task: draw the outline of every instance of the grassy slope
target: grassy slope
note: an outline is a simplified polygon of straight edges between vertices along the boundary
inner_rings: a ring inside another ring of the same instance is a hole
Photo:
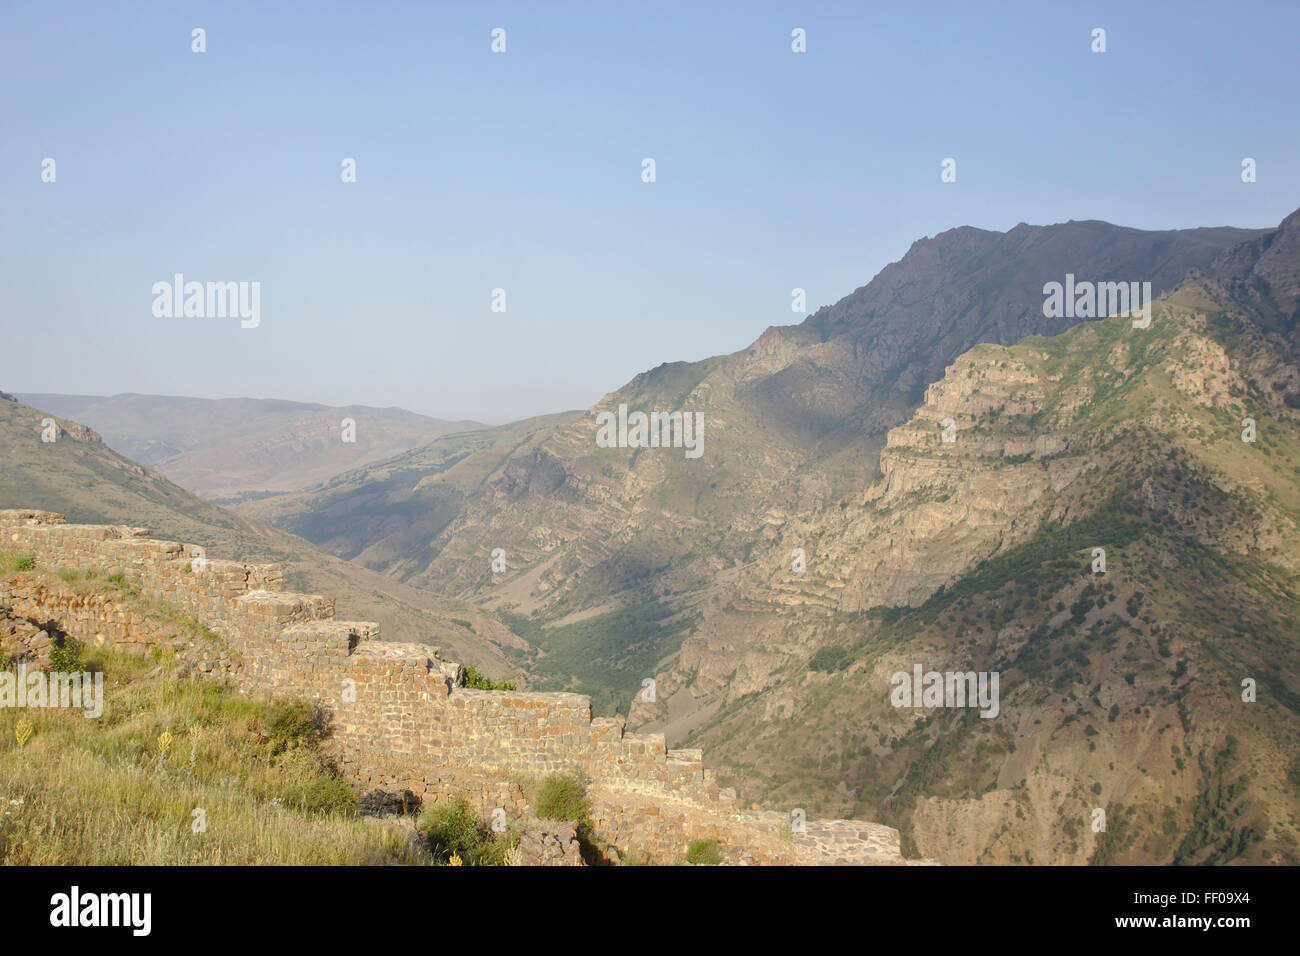
[[[146,595],[131,580],[73,569],[31,566],[30,557],[0,550],[0,573],[89,596],[105,596],[147,618],[164,642],[144,657],[96,648],[65,635],[59,668],[103,675],[103,714],[87,719],[81,709],[0,708],[0,865],[303,865],[454,864],[453,853],[466,865],[519,865],[515,850],[526,831],[548,832],[545,821],[516,819],[500,834],[466,801],[425,805],[417,825],[365,814],[359,789],[337,774],[333,750],[308,702],[243,695],[192,670],[193,661],[230,656],[222,637],[177,608]],[[557,779],[511,778],[527,787],[529,798],[543,818],[565,820],[539,794]],[[17,666],[0,648],[0,668],[16,676]]]
[[[364,864],[425,862],[426,857],[407,834],[389,824],[353,813],[356,796],[306,739],[293,736],[277,741],[277,731],[287,726],[285,709],[246,699],[209,681],[180,681],[166,673],[166,662],[95,650],[86,664],[104,672],[105,713],[88,720],[80,711],[28,708],[0,709],[0,863],[18,865]],[[206,831],[194,833],[195,809],[205,813]],[[20,745],[17,732],[25,721],[27,737]]]

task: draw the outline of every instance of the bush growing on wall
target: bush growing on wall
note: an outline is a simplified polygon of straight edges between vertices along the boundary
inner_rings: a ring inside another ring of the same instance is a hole
[[[506,680],[494,681],[486,677],[474,665],[465,665],[463,679],[463,686],[472,689],[510,691],[517,690],[516,682]]]
[[[559,821],[589,820],[591,811],[590,803],[587,797],[585,785],[576,776],[555,774],[546,778],[540,787],[536,801],[536,812],[540,818]]]
[[[536,812],[540,818],[559,821],[577,821],[577,837],[584,860],[590,865],[601,865],[604,861],[604,856],[596,836],[590,800],[587,795],[585,784],[576,776],[569,774],[553,774],[542,781],[535,802]]]
[[[697,865],[719,865],[724,861],[717,840],[698,840],[691,843],[686,856],[687,862]]]
[[[503,834],[500,839],[481,821],[470,802],[463,795],[451,803],[427,807],[420,819],[420,828],[429,841],[429,849],[437,863],[447,864],[454,855],[465,865],[505,865],[507,855],[514,846],[514,839]]]

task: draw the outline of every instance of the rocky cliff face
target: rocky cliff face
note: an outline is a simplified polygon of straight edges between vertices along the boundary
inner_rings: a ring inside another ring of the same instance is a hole
[[[1054,339],[1032,337],[1010,348],[981,345],[951,363],[910,421],[890,431],[877,481],[820,510],[776,523],[769,545],[739,577],[735,598],[710,605],[673,664],[657,675],[658,702],[633,704],[632,722],[707,746],[725,761],[742,794],[806,802],[847,814],[872,813],[901,825],[925,852],[951,862],[1151,862],[1296,858],[1296,789],[1287,776],[1286,740],[1296,740],[1300,665],[1294,644],[1300,553],[1300,378],[1272,302],[1260,306],[1258,276],[1229,281],[1191,280],[1158,304],[1149,330],[1121,318],[1086,324]],[[890,700],[890,675],[924,669],[1001,673],[1003,699],[996,720],[954,710],[900,711]],[[1254,710],[1240,699],[1242,680],[1267,673],[1273,696]],[[1096,808],[1119,816],[1124,845],[1090,829]],[[1108,569],[1094,574],[1095,548],[1105,548]],[[1255,441],[1242,441],[1245,418],[1255,421]],[[1284,263],[1267,261],[1272,276],[1287,275]]]
[[[1225,250],[1210,266],[1209,273],[1230,289],[1235,298],[1248,303],[1258,318],[1283,335],[1293,347],[1300,347],[1297,333],[1300,322],[1300,209],[1285,219],[1277,229]]]

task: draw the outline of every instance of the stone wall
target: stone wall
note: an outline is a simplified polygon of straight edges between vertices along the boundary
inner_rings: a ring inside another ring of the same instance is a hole
[[[108,593],[95,592],[35,576],[14,575],[0,585],[4,604],[10,607],[13,615],[42,625],[48,620],[53,620],[59,630],[76,635],[92,646],[109,646],[119,650],[143,654],[153,647],[171,643],[175,628],[169,628],[151,616]],[[11,655],[19,651],[17,647],[8,649]]]
[[[39,566],[120,574],[153,600],[182,610],[224,638],[229,654],[206,665],[247,691],[309,699],[328,716],[331,745],[344,772],[365,789],[410,790],[426,800],[443,801],[464,793],[484,811],[502,806],[509,816],[526,802],[518,779],[570,771],[588,779],[597,829],[625,853],[660,862],[678,862],[693,839],[719,839],[740,860],[751,862],[830,862],[810,841],[782,833],[784,817],[739,809],[734,791],[719,787],[698,749],[668,750],[663,735],[629,733],[622,718],[592,718],[589,698],[578,694],[471,690],[460,685],[461,668],[429,644],[380,640],[377,624],[335,620],[333,599],[285,592],[280,567],[209,559],[196,546],[152,540],[144,528],[65,524],[63,516],[47,512],[0,510],[0,551],[33,555]],[[37,582],[18,574],[0,580],[0,600],[31,620],[51,620],[69,634],[98,646],[144,649],[167,636],[153,621],[107,593],[88,597],[83,590]],[[869,856],[847,862],[899,862],[896,831],[872,824],[851,823],[872,833]]]

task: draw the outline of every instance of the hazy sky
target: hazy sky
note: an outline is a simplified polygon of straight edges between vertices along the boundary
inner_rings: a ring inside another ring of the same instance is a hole
[[[768,326],[802,320],[790,310],[791,288],[806,288],[810,313],[861,286],[917,239],[964,223],[992,229],[1094,217],[1136,227],[1271,226],[1300,203],[1297,44],[1300,3],[1162,3],[996,4],[664,3],[20,3],[0,4],[0,388],[11,392],[156,393],[402,406],[438,416],[495,422],[590,404],[643,369],[743,349]],[[154,317],[152,286],[180,271],[188,280],[261,282],[261,326],[244,330],[237,319]],[[939,182],[943,158],[957,159],[957,183]],[[1242,184],[1240,162],[1255,157],[1259,181]],[[1090,52],[1092,28],[1106,29],[1107,53]],[[343,158],[356,159],[357,182],[340,181]],[[491,53],[491,30],[506,30],[506,53]],[[792,29],[806,30],[807,53],[791,52]],[[490,311],[492,289],[505,288],[507,312]],[[206,53],[191,52],[193,27],[206,30]],[[657,182],[641,182],[644,157],[656,160]],[[41,182],[43,158],[56,160],[56,182]]]

